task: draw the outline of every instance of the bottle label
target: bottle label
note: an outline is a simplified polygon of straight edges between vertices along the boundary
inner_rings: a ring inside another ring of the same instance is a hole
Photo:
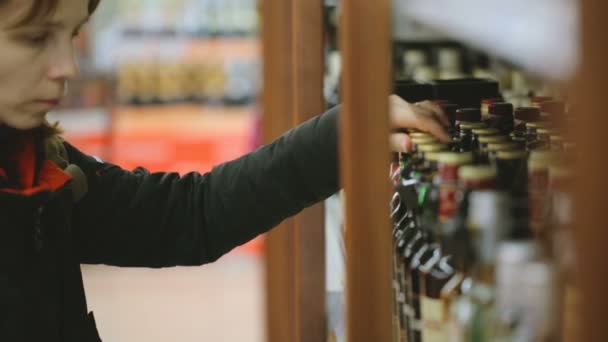
[[[457,209],[457,196],[458,188],[456,184],[451,184],[441,184],[439,188],[439,220],[442,224],[451,219],[455,216]]]
[[[446,321],[444,313],[444,308],[440,299],[433,299],[425,296],[421,298],[422,326],[422,341],[427,342],[443,342],[447,341],[447,336],[445,327]]]
[[[529,177],[529,204],[530,208],[529,211],[531,228],[538,233],[539,231],[548,220],[549,211],[548,198],[548,184],[549,182],[547,170],[531,171]]]

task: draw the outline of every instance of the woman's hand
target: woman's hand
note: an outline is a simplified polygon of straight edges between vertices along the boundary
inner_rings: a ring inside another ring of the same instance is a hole
[[[407,128],[414,128],[431,134],[443,142],[450,142],[450,138],[445,128],[450,125],[447,117],[439,106],[429,101],[425,101],[411,104],[396,95],[391,95],[389,99],[390,113],[390,122],[392,130],[401,130]],[[409,136],[405,133],[392,133],[390,137],[390,144],[393,151],[398,152],[407,152],[411,150],[412,144]]]

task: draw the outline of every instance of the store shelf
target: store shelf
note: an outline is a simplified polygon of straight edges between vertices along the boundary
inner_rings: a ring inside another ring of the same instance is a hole
[[[394,0],[394,9],[399,17],[410,18],[453,39],[469,44],[502,58],[540,75],[552,79],[565,80],[570,78],[576,69],[578,58],[578,13],[575,0],[537,0],[533,1],[525,0],[500,1],[496,0]]]

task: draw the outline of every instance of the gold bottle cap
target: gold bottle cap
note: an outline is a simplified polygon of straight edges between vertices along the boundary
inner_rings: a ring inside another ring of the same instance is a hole
[[[528,122],[527,124],[526,122],[526,127],[530,129],[530,128],[534,129],[547,128],[549,127],[549,124],[544,122]]]
[[[474,128],[476,129],[472,129],[472,133],[476,135],[497,135],[501,132],[497,129],[493,128]]]
[[[439,163],[443,164],[460,165],[464,165],[473,162],[473,156],[471,152],[444,152],[439,154]]]
[[[438,143],[434,143],[430,144],[422,144],[418,146],[418,151],[423,152],[437,152],[446,150],[448,147],[447,145]]]
[[[496,170],[492,166],[480,165],[466,165],[459,168],[458,172],[459,176],[459,179],[466,181],[469,180],[482,180],[496,178]]]
[[[507,140],[508,140],[506,136],[498,135],[489,135],[487,136],[480,136],[478,137],[478,141],[481,143],[490,143],[507,142]]]
[[[568,179],[573,177],[573,173],[571,169],[563,166],[551,166],[549,169],[549,179],[552,180],[557,180]]]
[[[512,151],[498,151],[497,154],[497,158],[500,159],[508,160],[519,159],[523,159],[527,158],[527,153],[524,151],[519,150],[516,150]]]
[[[486,128],[486,126],[484,123],[480,122],[461,122],[459,126],[460,126],[460,129],[473,129]]]
[[[556,132],[556,130],[548,128],[538,128],[536,132],[540,135],[554,135]]]
[[[559,154],[553,151],[546,151],[531,151],[528,166],[528,170],[538,170],[547,169],[552,166],[559,164]]]
[[[491,151],[497,151],[495,152],[502,151],[508,151],[517,150],[521,149],[521,145],[513,142],[499,142],[497,143],[489,143],[488,146],[488,150]]]
[[[557,135],[551,135],[550,137],[550,141],[555,142],[564,142],[565,140],[563,136]]]
[[[437,162],[439,161],[439,158],[442,153],[443,152],[426,152],[424,155],[424,159],[428,161]]]

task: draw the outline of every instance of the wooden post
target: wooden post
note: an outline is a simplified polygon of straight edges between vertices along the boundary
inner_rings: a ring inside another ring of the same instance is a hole
[[[608,154],[606,154],[606,130],[608,123],[606,96],[606,81],[608,77],[608,47],[605,41],[605,33],[608,29],[606,18],[608,11],[608,2],[601,0],[581,0],[582,46],[582,64],[575,89],[577,140],[579,155],[577,161],[574,165],[577,177],[575,210],[575,230],[578,256],[577,275],[583,296],[579,316],[583,334],[576,340],[583,341],[608,341],[608,325],[604,322],[608,314],[608,277],[606,273],[606,246],[608,242],[608,221],[605,215],[608,211],[608,177],[605,173],[608,169]]]
[[[292,59],[291,8],[292,2],[285,0],[266,0],[262,3],[263,9],[262,41],[263,73],[263,92],[262,96],[263,108],[263,129],[264,143],[270,143],[293,125],[292,107],[293,99]],[[288,219],[266,235],[266,288],[267,338],[269,342],[296,341],[295,337],[294,292],[293,259],[294,227],[292,219]]]
[[[325,271],[325,243],[324,208],[323,204],[318,204],[313,207],[307,209],[295,217],[294,243],[295,249],[295,294],[296,298],[295,309],[295,327],[297,335],[295,342],[314,342],[326,340]],[[294,116],[296,125],[323,112],[325,108],[323,93],[324,57],[323,50],[323,0],[293,0],[292,14],[293,32],[292,40],[293,58]]]
[[[344,72],[342,85],[343,105],[341,116],[341,175],[346,194],[347,306],[347,338],[349,342],[387,342],[392,341],[391,318],[391,240],[388,203],[390,193],[387,172],[389,161],[388,132],[388,98],[391,84],[390,71],[391,62],[390,53],[390,0],[369,1],[354,0],[343,2],[340,43],[343,58]]]
[[[263,4],[263,58],[264,62],[263,121],[265,142],[270,142],[295,125],[323,112],[323,49],[322,0],[265,0]],[[267,235],[266,245],[267,317],[268,340],[272,342],[297,341],[321,341],[325,340],[325,270],[324,213],[322,205],[316,205],[292,219],[287,220]]]

